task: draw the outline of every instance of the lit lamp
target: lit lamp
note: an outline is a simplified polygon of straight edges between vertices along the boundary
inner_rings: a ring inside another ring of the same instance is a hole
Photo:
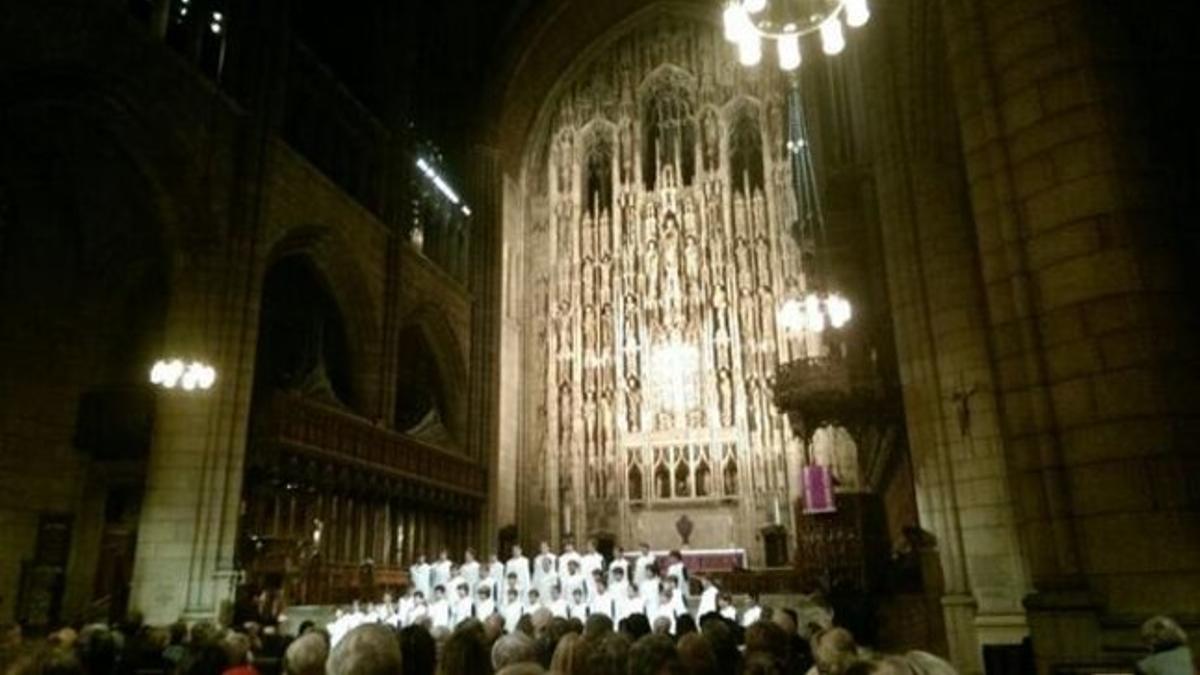
[[[214,367],[206,363],[194,360],[186,361],[181,358],[171,358],[157,360],[149,372],[149,380],[153,384],[167,390],[179,389],[187,392],[198,391],[206,391],[212,388],[216,379],[216,371]]]
[[[722,13],[725,39],[737,46],[739,63],[748,67],[756,66],[761,60],[764,42],[775,41],[779,69],[790,72],[799,67],[801,62],[801,38],[813,34],[819,34],[823,51],[829,55],[839,54],[846,46],[842,22],[853,28],[861,27],[869,21],[870,13],[867,0],[841,0],[829,3],[830,7],[825,11],[806,16],[794,16],[778,21],[785,12],[770,11],[770,0],[731,0]]]

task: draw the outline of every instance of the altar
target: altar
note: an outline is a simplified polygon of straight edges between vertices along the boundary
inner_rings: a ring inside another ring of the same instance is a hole
[[[746,568],[747,561],[745,548],[727,548],[713,549],[679,549],[682,560],[690,575],[702,575],[713,572],[728,572]],[[657,558],[660,572],[665,572],[668,564],[668,557],[672,550],[653,550],[649,552]],[[626,558],[633,564],[640,553],[636,552],[626,552]]]

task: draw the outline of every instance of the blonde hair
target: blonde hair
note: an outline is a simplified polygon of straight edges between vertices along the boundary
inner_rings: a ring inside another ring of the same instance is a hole
[[[1187,643],[1187,635],[1175,620],[1169,617],[1160,615],[1147,620],[1141,627],[1141,636],[1144,642],[1152,649],[1156,650],[1173,648]]]

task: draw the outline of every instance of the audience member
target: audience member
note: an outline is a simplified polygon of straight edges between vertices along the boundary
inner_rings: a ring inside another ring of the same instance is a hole
[[[401,651],[397,640],[389,628],[378,624],[366,624],[355,628],[348,632],[332,651],[329,657],[326,669],[327,675],[394,675],[403,671]]]
[[[514,664],[525,663],[538,663],[536,645],[533,639],[521,632],[517,632],[512,634],[503,636],[496,641],[491,650],[491,660],[493,668],[497,671]]]

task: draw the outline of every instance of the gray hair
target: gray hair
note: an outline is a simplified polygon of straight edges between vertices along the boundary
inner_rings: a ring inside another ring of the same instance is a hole
[[[537,654],[535,642],[529,637],[519,632],[503,636],[497,640],[491,649],[491,659],[493,667],[497,671],[510,665],[526,662],[533,662],[537,660]]]
[[[325,669],[325,663],[329,655],[329,646],[324,637],[319,633],[310,631],[301,636],[289,645],[285,653],[284,664],[284,670],[287,675],[324,675]]]
[[[1160,615],[1147,620],[1141,627],[1141,636],[1148,646],[1155,650],[1171,648],[1186,644],[1188,639],[1186,634],[1176,621],[1169,617]]]
[[[334,648],[328,660],[327,671],[328,675],[395,675],[402,671],[402,659],[398,641],[388,628],[377,624],[361,625],[350,631]]]

